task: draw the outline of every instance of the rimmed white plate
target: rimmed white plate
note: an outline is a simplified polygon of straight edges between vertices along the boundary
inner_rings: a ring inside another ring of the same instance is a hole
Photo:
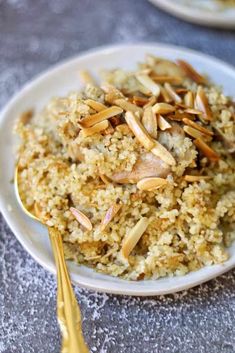
[[[226,94],[233,95],[235,86],[235,72],[234,68],[216,59],[188,49],[158,44],[147,44],[111,46],[93,50],[69,60],[47,71],[29,83],[16,95],[12,99],[3,110],[0,115],[0,209],[13,232],[24,247],[36,261],[50,271],[55,273],[55,267],[46,228],[26,216],[20,208],[16,200],[13,186],[10,182],[14,172],[14,147],[17,142],[12,132],[15,121],[21,112],[32,107],[40,110],[50,97],[63,95],[74,89],[79,89],[80,85],[76,75],[79,69],[89,69],[95,74],[103,68],[109,68],[122,67],[126,69],[133,69],[138,61],[143,60],[146,53],[150,53],[171,59],[182,58],[186,59],[200,71],[208,74],[215,83],[223,85]],[[226,263],[205,268],[182,277],[165,278],[157,280],[151,280],[132,282],[97,273],[93,270],[83,266],[79,266],[74,263],[69,263],[69,268],[73,282],[90,289],[111,293],[131,295],[157,295],[171,293],[192,287],[219,275],[231,269],[235,264],[235,244],[229,249],[231,257]]]
[[[223,28],[235,29],[235,6],[224,6],[215,0],[148,0],[153,3],[153,4],[175,16],[193,23],[199,24],[207,26],[213,26]]]

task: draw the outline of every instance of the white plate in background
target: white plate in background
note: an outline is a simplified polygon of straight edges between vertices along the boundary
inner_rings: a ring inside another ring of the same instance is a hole
[[[50,69],[23,87],[21,91],[13,97],[0,114],[0,209],[10,227],[22,245],[35,260],[51,272],[55,273],[55,267],[46,228],[25,215],[18,204],[15,196],[13,184],[11,182],[14,172],[14,164],[15,160],[14,147],[17,142],[16,137],[12,132],[15,121],[22,112],[32,107],[37,110],[42,108],[52,96],[58,96],[66,94],[72,90],[81,88],[76,75],[80,69],[89,69],[94,75],[103,68],[110,68],[121,67],[125,69],[134,69],[137,62],[142,61],[146,53],[150,53],[171,59],[182,58],[191,63],[199,72],[206,73],[217,84],[223,85],[226,94],[234,95],[235,89],[235,69],[219,60],[188,49],[160,44],[150,44],[122,45],[112,46],[96,49],[68,60]],[[206,267],[181,277],[162,278],[157,280],[129,281],[98,273],[91,269],[69,262],[69,268],[73,282],[90,289],[111,293],[131,295],[157,295],[175,292],[189,288],[204,282],[225,272],[235,266],[235,242],[229,250],[231,256],[227,262],[223,264]]]
[[[235,29],[235,6],[223,6],[215,0],[148,0],[152,3],[163,10],[175,16],[193,23],[199,24],[207,26],[211,26],[230,29]]]

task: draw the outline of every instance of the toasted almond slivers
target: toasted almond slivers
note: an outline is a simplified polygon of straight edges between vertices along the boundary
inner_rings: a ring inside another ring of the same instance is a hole
[[[104,182],[105,186],[106,185],[110,184],[111,180],[105,175],[103,174],[99,174],[100,179]]]
[[[85,103],[90,107],[98,112],[99,112],[103,110],[107,109],[107,105],[106,107],[105,105],[101,103],[91,99],[87,99],[86,101],[85,99]]]
[[[202,140],[200,138],[193,141],[196,146],[209,160],[214,161],[218,161],[220,158],[221,157]]]
[[[151,54],[147,54],[146,57],[146,64],[151,67],[151,68],[155,66],[157,58],[153,55]]]
[[[169,103],[172,102],[172,98],[171,97],[168,93],[166,89],[162,86],[161,87],[161,94],[165,103]]]
[[[82,129],[80,132],[80,134],[84,137],[86,137],[91,136],[104,130],[108,128],[109,127],[109,123],[107,119],[96,124],[91,127]]]
[[[174,89],[170,84],[171,83],[166,83],[165,82],[164,87],[169,95],[175,102],[180,103],[182,102],[182,98],[176,93]]]
[[[131,230],[124,239],[122,246],[121,252],[124,257],[127,258],[130,254],[140,239],[142,235],[143,235],[147,228],[149,223],[148,218],[144,217],[142,217]]]
[[[182,78],[178,76],[159,76],[155,74],[151,74],[153,75],[150,75],[152,79],[153,80],[158,83],[165,83],[165,82],[173,84],[180,84],[182,82]]]
[[[150,135],[151,136],[154,138],[157,138],[157,120],[155,115],[152,110],[152,107],[147,107],[149,108],[144,109],[143,117],[142,118],[142,122],[145,128]]]
[[[153,107],[153,111],[154,113],[164,115],[175,111],[176,108],[173,106],[169,104],[165,103],[156,103]]]
[[[96,83],[94,79],[89,72],[90,71],[84,70],[82,70],[80,72],[79,71],[80,77],[84,84],[89,84],[96,85]]]
[[[187,134],[196,139],[204,139],[208,141],[208,140],[210,141],[212,137],[210,135],[206,134],[205,134],[199,130],[194,128],[190,126],[184,126],[183,129]]]
[[[145,104],[143,108],[145,109],[149,107],[154,105],[155,104],[157,99],[155,98],[157,97],[154,96],[150,97],[148,103]]]
[[[199,84],[204,84],[206,83],[206,79],[195,70],[192,65],[191,65],[187,62],[183,60],[177,60],[177,62],[180,68],[184,71],[186,75],[194,81]]]
[[[187,94],[188,90],[187,88],[179,87],[180,88],[176,88],[175,90],[177,94]]]
[[[105,98],[105,99],[108,103],[113,104],[113,103],[115,99],[124,98],[124,97],[123,93],[114,86],[108,83],[103,83],[101,86],[102,90],[106,93]]]
[[[197,109],[191,108],[187,108],[183,111],[186,113],[193,115],[202,115],[203,114],[202,111],[201,111]]]
[[[141,190],[151,191],[152,190],[157,189],[169,183],[168,182],[166,179],[155,177],[146,177],[148,178],[141,179],[137,184],[137,188]]]
[[[157,97],[160,95],[160,86],[151,79],[148,75],[144,74],[137,74],[136,77],[139,82],[145,87],[149,90],[150,90],[153,95]]]
[[[194,96],[192,91],[188,91],[184,97],[184,102],[187,107],[192,108],[194,107]]]
[[[199,86],[197,90],[197,92],[195,100],[195,108],[201,111],[202,113],[202,117],[207,121],[211,121],[212,119],[212,114],[207,97],[203,88]]]
[[[23,112],[20,117],[20,122],[24,125],[25,125],[32,119],[34,112],[33,114],[33,110],[28,110],[24,112]]]
[[[84,128],[90,127],[102,121],[117,115],[122,113],[124,111],[119,107],[115,106],[111,106],[113,107],[108,108],[97,113],[86,117],[81,120],[80,123]]]
[[[126,111],[130,111],[134,113],[142,114],[143,110],[142,108],[137,106],[134,104],[129,102],[125,99],[120,99],[122,98],[115,100],[115,104],[120,107],[124,110]]]
[[[191,120],[187,118],[183,118],[182,120],[185,124],[190,126],[200,131],[205,134],[207,134],[211,136],[215,135],[214,134],[213,132],[207,129]]]
[[[70,207],[70,210],[73,215],[80,224],[88,230],[91,231],[93,227],[92,228],[92,224],[88,217],[83,213],[77,209],[73,207]]]
[[[103,220],[102,219],[101,227],[101,231],[104,231],[107,225],[112,221],[115,216],[119,211],[122,206],[122,204],[120,203],[113,203],[107,211]]]
[[[161,159],[166,163],[171,166],[175,165],[176,163],[175,159],[174,158],[168,150],[162,145],[157,141],[155,141],[155,145],[151,150],[152,153]]]
[[[209,176],[201,176],[189,175],[185,175],[184,178],[185,181],[190,182],[196,182],[202,180],[209,180],[213,177]]]
[[[133,135],[133,132],[132,131],[126,123],[122,123],[124,124],[121,124],[115,127],[115,129],[123,134],[128,135]]]
[[[152,95],[151,91],[146,88],[145,86],[141,85],[138,86],[138,91],[144,95],[148,97],[151,97]]]
[[[125,116],[126,121],[128,125],[138,140],[147,150],[151,150],[154,146],[155,142],[154,141],[149,134],[140,121],[140,119],[133,114],[134,113],[128,111]]]
[[[163,116],[159,115],[157,115],[157,119],[158,125],[160,129],[160,130],[164,131],[172,127]]]
[[[136,105],[143,107],[145,105],[149,102],[149,99],[144,97],[134,96],[132,98],[133,103]]]

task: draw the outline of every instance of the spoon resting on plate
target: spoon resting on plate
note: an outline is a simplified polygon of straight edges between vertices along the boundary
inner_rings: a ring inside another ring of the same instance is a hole
[[[57,316],[60,327],[62,338],[62,342],[61,353],[89,353],[89,350],[85,342],[82,331],[81,314],[74,292],[66,264],[64,254],[62,237],[60,232],[56,228],[47,226],[55,260],[57,273]],[[43,224],[45,223],[42,220],[27,209],[23,203],[19,193],[18,172],[18,164],[15,169],[14,182],[16,197],[19,204],[26,215]]]

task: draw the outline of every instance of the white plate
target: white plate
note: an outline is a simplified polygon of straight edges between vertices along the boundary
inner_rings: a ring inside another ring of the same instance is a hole
[[[124,45],[107,47],[92,51],[65,62],[49,70],[28,84],[12,99],[1,113],[0,118],[0,208],[6,220],[19,241],[35,260],[51,272],[55,273],[55,268],[46,228],[27,217],[22,211],[17,203],[12,183],[9,183],[13,176],[14,160],[14,147],[16,143],[16,138],[12,133],[14,123],[20,113],[32,106],[40,110],[50,97],[65,94],[69,91],[80,88],[77,76],[78,70],[87,68],[95,74],[102,68],[110,68],[121,67],[127,69],[133,69],[138,61],[143,60],[146,53],[150,53],[171,59],[184,58],[192,64],[201,72],[206,72],[218,84],[223,84],[226,94],[234,95],[235,70],[226,64],[213,58],[187,49],[159,44],[141,44],[137,45]],[[85,287],[95,290],[112,293],[134,295],[157,295],[175,292],[195,286],[227,271],[235,265],[235,243],[230,249],[230,259],[224,264],[205,268],[182,277],[165,278],[157,280],[151,280],[132,282],[97,273],[91,269],[83,266],[79,266],[74,263],[68,263],[73,282]]]
[[[208,26],[212,26],[224,28],[235,28],[235,6],[231,7],[222,7],[219,3],[214,0],[148,0],[153,3],[153,4],[179,18],[195,23]]]

